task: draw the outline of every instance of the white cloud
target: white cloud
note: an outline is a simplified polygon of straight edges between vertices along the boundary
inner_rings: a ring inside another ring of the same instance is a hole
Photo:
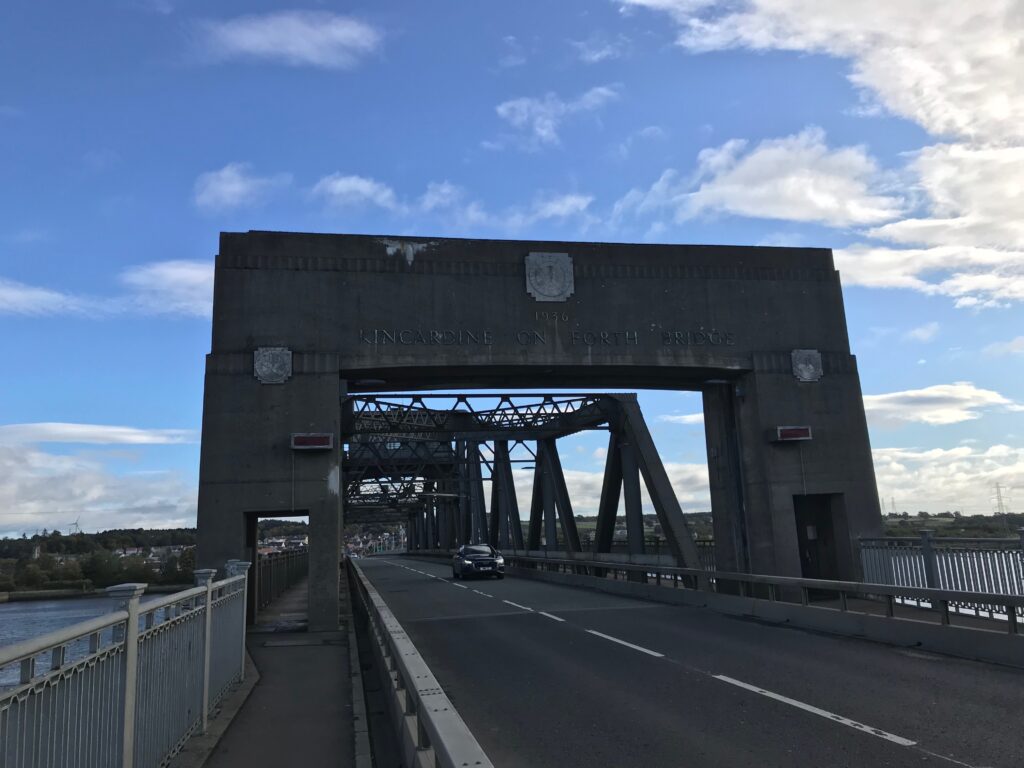
[[[1004,342],[995,342],[986,346],[983,350],[985,354],[993,356],[1020,355],[1024,355],[1024,335],[1023,335]]]
[[[702,412],[691,414],[671,414],[661,415],[656,418],[660,421],[686,425],[704,424],[704,414]]]
[[[203,57],[214,62],[236,58],[272,60],[295,66],[311,66],[329,69],[352,69],[363,58],[379,49],[383,36],[379,29],[353,18],[323,11],[285,11],[260,15],[250,15],[222,21],[206,21],[198,25],[199,43]]]
[[[866,234],[901,246],[920,244],[919,248],[896,248],[858,243],[837,253],[837,262],[844,273],[844,282],[879,287],[905,287],[927,293],[954,297],[958,306],[975,308],[997,306],[1024,300],[1024,224],[1018,212],[1024,207],[1024,147],[974,147],[959,145],[936,145],[919,151],[910,165],[925,199],[920,214],[872,229]]]
[[[442,182],[430,182],[425,192],[418,201],[419,208],[426,212],[451,208],[460,202],[463,196],[462,190],[446,180]]]
[[[979,419],[983,412],[994,410],[1024,410],[1024,406],[1018,405],[998,392],[977,387],[972,382],[956,382],[952,384],[935,385],[919,389],[864,396],[864,406],[869,423],[875,426],[896,426],[908,423],[920,423],[932,425],[946,425]]]
[[[547,197],[543,197],[536,200],[531,211],[526,217],[528,223],[541,220],[565,218],[582,213],[587,209],[593,200],[592,196],[580,194],[563,194]]]
[[[876,114],[880,108],[915,121],[934,136],[953,137],[954,141],[923,148],[916,153],[903,173],[913,185],[907,192],[908,202],[917,204],[897,220],[861,218],[851,223],[876,226],[865,235],[900,246],[920,246],[900,249],[858,242],[842,253],[845,283],[907,289],[952,297],[958,307],[983,308],[1024,301],[1024,222],[1019,214],[1024,200],[1024,49],[1019,32],[1024,16],[1017,0],[1000,0],[979,4],[936,3],[926,0],[856,3],[833,0],[624,0],[625,7],[644,7],[669,14],[680,28],[678,43],[692,53],[738,48],[822,53],[850,60],[852,81],[860,90],[860,108]]]
[[[538,149],[543,146],[559,145],[560,139],[558,132],[561,124],[566,118],[577,114],[595,111],[620,98],[616,86],[605,85],[594,87],[574,99],[564,100],[554,93],[549,93],[542,97],[521,97],[500,103],[496,108],[497,115],[514,128],[522,131],[526,138],[522,145],[526,149]]]
[[[119,281],[129,289],[128,293],[108,297],[82,296],[42,287],[28,285],[0,278],[0,314],[12,314],[32,316],[80,315],[98,318],[133,312],[145,314],[179,314],[209,318],[212,310],[213,264],[207,262],[167,261],[140,265],[125,270],[119,277]]]
[[[133,291],[125,300],[132,309],[149,314],[179,314],[201,317],[210,317],[212,313],[214,266],[211,262],[186,261],[166,261],[140,265],[126,270],[120,277],[121,281]]]
[[[962,144],[941,144],[921,149],[908,166],[916,177],[927,202],[927,216],[907,218],[869,231],[870,236],[900,244],[935,246],[954,245],[972,247],[1011,248],[1024,249],[1024,218],[1019,214],[1024,207],[1024,146],[970,146]]]
[[[755,50],[791,50],[827,54],[851,60],[851,82],[865,89],[891,112],[909,118],[936,135],[983,136],[1000,141],[1019,140],[1024,122],[1024,46],[1020,45],[1021,7],[1015,0],[994,0],[984,3],[937,3],[930,0],[872,1],[857,3],[838,0],[620,0],[626,4],[670,13],[680,26],[679,44],[693,53],[742,47]]]
[[[459,189],[456,194],[446,197],[444,206],[436,205],[431,209],[443,217],[447,224],[457,229],[474,230],[485,228],[511,233],[520,232],[541,222],[577,220],[586,226],[595,221],[588,211],[593,200],[593,196],[577,193],[547,194],[538,195],[529,205],[513,206],[500,211],[489,211],[481,201],[463,202],[464,193]]]
[[[900,214],[904,204],[902,199],[884,191],[882,173],[863,147],[828,148],[821,128],[809,127],[797,134],[780,139],[765,140],[749,151],[746,141],[733,139],[718,147],[702,150],[698,156],[698,169],[691,179],[681,179],[676,171],[668,170],[646,191],[634,189],[616,203],[615,215],[633,212],[639,214],[670,210],[678,223],[706,213],[724,213],[752,217],[807,222],[819,222],[833,226],[868,224],[891,220]]]
[[[569,43],[576,53],[578,59],[582,62],[588,64],[594,64],[623,57],[629,49],[630,39],[621,34],[613,40],[608,40],[604,35],[594,34],[585,40],[577,41],[570,39]]]
[[[659,126],[655,125],[649,125],[632,133],[618,145],[616,152],[619,157],[624,160],[630,156],[634,147],[639,141],[662,140],[668,137],[665,130]]]
[[[153,12],[166,16],[172,14],[174,11],[174,5],[168,0],[143,0],[142,5]]]
[[[1024,252],[962,246],[940,246],[922,249],[896,249],[859,244],[834,251],[836,267],[841,271],[844,285],[860,285],[879,288],[906,288],[929,294],[953,297],[959,307],[977,307],[1002,306],[1009,302],[1024,301]]]
[[[525,64],[527,60],[523,47],[516,36],[508,35],[503,38],[503,44],[507,52],[499,60],[499,66],[503,68],[511,68],[521,66]]]
[[[152,472],[117,475],[109,472],[97,459],[83,456],[48,453],[23,445],[0,445],[0,536],[14,536],[44,528],[67,530],[71,522],[78,520],[82,530],[94,531],[112,528],[195,526],[196,489],[174,473]]]
[[[940,328],[940,323],[932,321],[911,329],[903,334],[903,340],[908,341],[927,342],[932,340],[936,335]]]
[[[985,514],[993,511],[990,495],[996,481],[1007,487],[1024,487],[1024,449],[1005,445],[977,448],[972,440],[952,449],[882,448],[873,450],[876,478],[880,496],[884,499],[895,498],[897,509],[913,513],[919,510],[937,512],[959,509],[968,514]]]
[[[52,422],[0,425],[0,444],[12,444],[61,443],[140,445],[177,444],[195,442],[197,434],[192,430],[170,429],[146,429],[121,426]]]
[[[88,300],[62,292],[0,278],[0,314],[8,314],[38,316],[81,313],[89,312],[92,307]]]
[[[291,174],[280,174],[264,177],[255,176],[249,173],[249,163],[230,163],[217,171],[205,172],[198,177],[194,187],[194,200],[197,207],[206,211],[213,212],[257,204],[273,189],[285,186],[291,183]]]
[[[373,178],[336,173],[319,180],[312,190],[314,195],[326,201],[334,208],[344,208],[362,205],[373,205],[400,217],[439,220],[449,226],[459,229],[479,229],[484,227],[507,232],[518,232],[540,222],[575,219],[587,224],[593,220],[587,211],[593,201],[593,196],[580,193],[540,194],[528,205],[513,206],[498,212],[488,210],[479,200],[469,200],[465,190],[448,181],[430,182],[423,194],[413,200],[403,200],[390,185]]]
[[[313,188],[313,195],[322,198],[338,209],[368,204],[392,211],[400,211],[405,207],[400,205],[394,191],[390,186],[371,178],[355,175],[344,175],[340,173],[334,173],[319,180]]]

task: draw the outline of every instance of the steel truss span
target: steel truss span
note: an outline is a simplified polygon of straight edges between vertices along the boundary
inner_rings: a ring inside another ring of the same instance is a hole
[[[433,395],[352,395],[342,400],[343,494],[348,522],[393,522],[405,518],[410,549],[447,549],[466,543],[488,543],[499,548],[539,548],[543,539],[547,546],[580,553],[582,546],[556,441],[589,429],[608,431],[609,439],[593,552],[610,553],[620,497],[624,502],[629,554],[645,554],[641,481],[646,487],[675,560],[690,567],[699,567],[697,548],[634,394],[524,394],[506,395],[437,394]],[[533,487],[528,528],[523,531],[512,466],[526,463],[533,465]],[[485,502],[484,482],[491,483],[489,510]]]

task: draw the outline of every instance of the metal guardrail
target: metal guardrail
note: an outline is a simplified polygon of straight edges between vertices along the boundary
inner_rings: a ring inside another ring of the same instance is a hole
[[[490,768],[492,764],[394,615],[355,561],[348,559],[348,563],[354,576],[353,583],[359,599],[356,603],[368,617],[372,646],[392,708],[404,765],[408,768],[437,765],[441,768]]]
[[[913,600],[928,604],[938,612],[940,624],[950,625],[950,608],[960,604],[981,603],[1000,607],[1007,619],[1007,634],[1020,635],[1020,617],[1024,617],[1024,596],[919,587],[907,587],[864,582],[839,581],[714,571],[649,564],[639,564],[571,557],[564,553],[553,556],[540,557],[517,552],[512,554],[505,552],[506,563],[600,578],[644,581],[670,588],[680,588],[738,595],[742,597],[761,598],[774,602],[798,602],[806,606],[812,602],[812,595],[829,594],[839,601],[837,611],[856,612],[849,605],[850,597],[859,597],[884,601],[885,617],[896,619],[895,606],[900,600]]]
[[[197,587],[140,604],[146,584],[126,584],[108,588],[109,595],[124,602],[117,611],[0,649],[0,764],[6,768],[147,768],[166,765],[195,731],[206,732],[209,710],[244,673],[245,611],[248,561],[228,561],[226,579],[213,582],[214,570],[195,570]]]
[[[258,556],[256,582],[258,608],[264,608],[289,588],[308,577],[308,549],[285,550]]]
[[[860,540],[860,556],[865,580],[899,587],[924,587],[974,593],[987,593],[1003,595],[1024,595],[1024,530],[1020,537],[1012,539],[935,538],[932,531],[922,530],[918,538],[906,537],[865,538]],[[1005,607],[1000,603],[973,600],[954,605],[955,609],[991,616],[995,614],[1006,615]]]

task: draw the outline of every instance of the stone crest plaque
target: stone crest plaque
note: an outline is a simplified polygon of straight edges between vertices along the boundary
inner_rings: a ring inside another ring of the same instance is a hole
[[[822,378],[823,372],[821,355],[818,350],[802,349],[796,349],[791,352],[793,374],[798,381],[805,382],[817,382]]]
[[[288,380],[292,374],[292,353],[290,349],[282,347],[261,347],[254,350],[254,376],[263,384],[280,384]]]
[[[534,252],[526,255],[526,290],[538,302],[564,302],[574,293],[573,263],[570,256],[565,253],[556,253]]]

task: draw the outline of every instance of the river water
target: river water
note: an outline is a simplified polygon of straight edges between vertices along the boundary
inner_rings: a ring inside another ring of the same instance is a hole
[[[107,597],[83,597],[65,599],[9,602],[0,604],[0,647],[45,634],[69,625],[74,624],[99,615],[117,610],[117,601]]]
[[[54,631],[118,609],[118,600],[106,597],[82,597],[76,598],[0,603],[0,648]],[[14,664],[0,670],[0,692],[17,682],[19,672],[18,665]],[[68,661],[73,661],[83,656],[87,651],[87,641],[80,641],[67,649]],[[143,603],[162,595],[145,595],[141,598]]]

